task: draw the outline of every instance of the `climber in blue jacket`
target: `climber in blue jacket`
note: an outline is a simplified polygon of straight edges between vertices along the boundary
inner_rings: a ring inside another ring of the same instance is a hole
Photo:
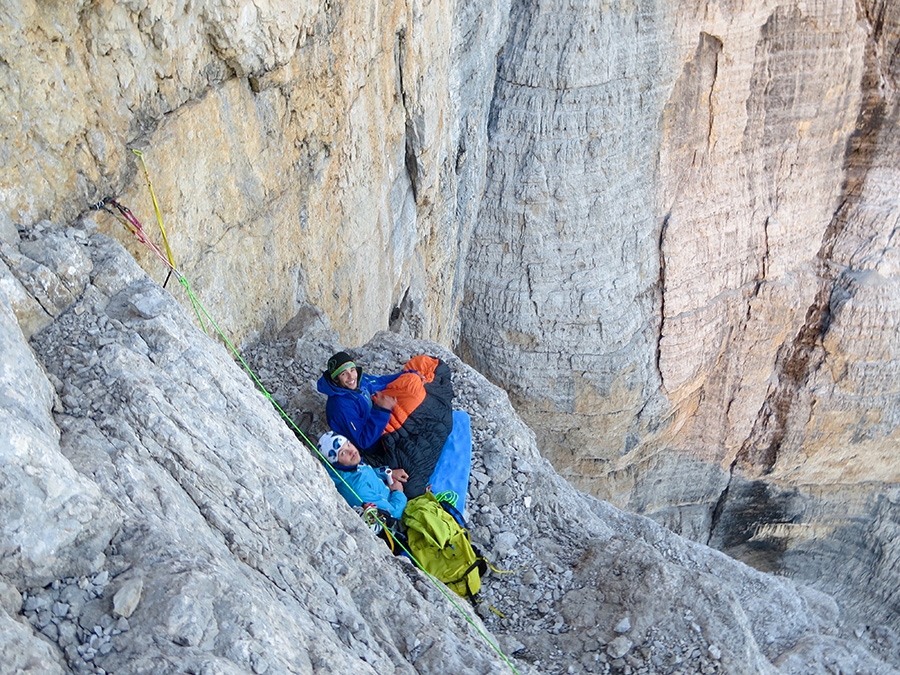
[[[328,396],[326,407],[326,417],[332,429],[351,440],[356,447],[364,452],[377,444],[387,425],[393,408],[396,404],[396,399],[384,393],[384,389],[403,373],[399,373],[383,376],[364,375],[361,368],[355,364],[346,352],[339,352],[329,359],[326,370],[316,383],[318,391]]]
[[[390,470],[387,466],[377,470],[363,462],[358,450],[352,442],[343,436],[330,431],[322,435],[318,442],[318,449],[328,461],[331,467],[329,472],[338,490],[348,503],[353,507],[371,503],[397,519],[401,517],[407,502],[403,489],[408,476],[403,469]]]
[[[386,465],[394,469],[403,469],[409,477],[404,486],[405,495],[410,499],[422,495],[427,489],[453,425],[453,396],[452,373],[448,365],[439,358],[422,354],[409,359],[400,373],[382,376],[364,375],[348,353],[341,351],[332,356],[317,383],[318,391],[327,395],[325,414],[330,429],[350,440],[372,467]]]

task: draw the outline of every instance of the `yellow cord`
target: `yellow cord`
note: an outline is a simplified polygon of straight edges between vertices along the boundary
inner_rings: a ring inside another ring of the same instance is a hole
[[[156,197],[145,161],[143,152],[139,149],[131,148],[132,152],[140,159],[144,174],[151,197],[157,220],[161,233],[164,245],[169,262],[172,268],[176,268],[173,255],[169,244],[166,232],[164,227],[160,208]]]
[[[345,479],[330,464],[318,448],[316,444],[312,442],[268,391],[231,341],[215,321],[193,292],[186,277],[176,269],[169,248],[156,200],[147,174],[148,183],[172,269],[181,284],[185,288],[202,328],[206,331],[203,316],[250,376],[260,391],[306,444],[319,456],[328,470],[336,475],[360,502],[364,503]],[[512,661],[463,608],[447,588],[420,563],[412,553],[398,539],[393,540],[426,576],[439,591],[459,612],[463,617],[507,665],[514,674],[519,675]],[[388,532],[387,525],[375,512],[374,519]],[[140,158],[143,165],[143,155],[140,150],[131,149]],[[133,226],[120,218],[122,222],[134,232]],[[492,611],[502,616],[497,610],[491,607]]]

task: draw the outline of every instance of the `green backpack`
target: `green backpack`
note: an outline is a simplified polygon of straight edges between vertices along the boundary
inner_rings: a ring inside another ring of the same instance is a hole
[[[409,501],[405,509],[402,520],[407,529],[407,537],[410,551],[423,569],[444,583],[461,597],[472,597],[481,589],[481,575],[487,571],[487,561],[471,544],[469,533],[456,509],[445,502],[439,502],[430,492],[426,493]]]

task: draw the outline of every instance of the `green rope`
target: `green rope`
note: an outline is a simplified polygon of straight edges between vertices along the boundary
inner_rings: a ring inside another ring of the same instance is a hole
[[[285,412],[264,386],[250,366],[246,362],[237,349],[225,334],[192,291],[185,277],[176,271],[180,283],[186,290],[202,326],[201,312],[244,368],[264,396],[269,400],[279,413],[323,461],[326,467],[341,479],[350,491],[361,503],[365,503],[340,474],[330,464],[318,448],[294,422],[292,418]],[[396,541],[422,572],[431,580],[433,584],[444,596],[463,616],[466,620],[503,660],[516,675],[520,674],[507,656],[481,628],[451,593],[438,579],[428,572],[402,542]],[[455,498],[451,502],[454,506],[458,496],[450,490],[439,494],[443,496],[450,494]],[[377,514],[376,519],[383,528],[387,529],[386,525]]]
[[[182,275],[176,270],[173,271],[177,275],[179,282],[186,290],[198,320],[198,322],[205,333],[209,335],[207,328],[203,321],[200,310],[203,308],[199,301],[193,293],[189,285],[187,278]]]
[[[444,491],[434,495],[435,499],[440,502],[447,502],[456,509],[459,497],[459,495],[455,491],[449,490]]]

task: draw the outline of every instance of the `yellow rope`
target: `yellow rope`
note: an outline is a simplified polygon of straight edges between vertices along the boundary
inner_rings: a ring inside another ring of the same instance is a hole
[[[153,187],[145,161],[143,152],[139,149],[131,148],[132,152],[140,159],[141,164],[150,194],[166,252],[170,264],[173,269],[176,268],[173,255],[171,250],[163,223],[161,212]]]
[[[154,195],[153,199],[168,254],[171,269],[187,293],[203,330],[207,331],[203,321],[204,316],[249,375],[260,391],[270,402],[300,437],[320,458],[329,471],[338,477],[361,504],[365,503],[342,476],[330,464],[318,448],[283,409],[268,391],[231,341],[215,321],[193,292],[186,277],[178,271],[174,264],[165,236],[158,207]],[[503,651],[481,628],[470,615],[459,603],[455,594],[424,568],[408,548],[397,537],[393,539],[432,583],[501,658],[515,674],[519,675],[518,671]],[[376,512],[374,518],[381,525],[385,532],[389,531],[387,525]],[[119,219],[134,233],[133,226],[123,219]],[[143,164],[143,155],[139,150],[132,150],[140,157]],[[489,563],[490,569],[496,569]]]

